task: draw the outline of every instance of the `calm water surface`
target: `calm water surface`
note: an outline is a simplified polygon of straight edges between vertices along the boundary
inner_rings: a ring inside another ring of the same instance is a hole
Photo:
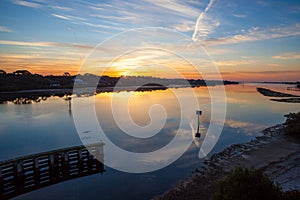
[[[178,129],[180,120],[180,106],[174,94],[169,90],[137,92],[101,93],[96,96],[96,108],[98,120],[103,129],[114,143],[127,150],[137,152],[149,152],[160,148],[169,142],[174,137],[174,132]],[[60,97],[52,97],[38,103],[26,104],[21,105],[10,102],[0,105],[0,161],[25,155],[77,145],[81,144],[80,137],[77,133],[72,116],[72,112],[69,108],[69,102]],[[163,192],[179,180],[190,175],[195,168],[201,166],[202,160],[198,158],[198,149],[193,143],[188,151],[179,159],[168,167],[151,173],[137,174],[123,173],[107,167],[104,174],[97,174],[64,182],[21,195],[14,199],[59,199],[63,198],[78,199],[148,199]],[[226,121],[220,139],[210,154],[220,151],[231,144],[249,141],[259,134],[261,130],[267,127],[284,121],[283,115],[292,112],[299,111],[299,104],[282,103],[272,101],[256,92],[256,86],[265,87],[286,93],[287,85],[257,84],[246,84],[244,85],[226,85],[227,103]],[[113,109],[122,109],[122,100],[130,94],[129,109],[130,113],[135,123],[141,126],[145,126],[151,121],[148,112],[152,105],[158,104],[164,106],[167,118],[162,130],[156,136],[149,139],[135,139],[123,133],[115,123],[111,114],[111,101],[113,97],[116,102]],[[210,122],[210,101],[207,88],[194,88],[203,113],[201,123],[207,128]],[[191,117],[192,124],[196,129],[196,118],[192,104],[191,107],[182,109],[191,109]],[[187,89],[181,88],[175,90],[183,97],[189,98]],[[189,126],[185,125],[185,130],[191,133]],[[89,97],[81,97],[88,101]]]

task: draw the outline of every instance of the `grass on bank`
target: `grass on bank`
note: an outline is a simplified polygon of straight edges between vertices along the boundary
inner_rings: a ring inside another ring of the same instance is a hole
[[[255,169],[249,169],[241,167],[238,167],[217,183],[217,189],[213,196],[213,200],[249,200],[256,199],[289,200],[300,200],[300,190],[295,190],[282,192],[279,185],[272,182],[262,171]],[[292,136],[300,140],[300,112],[296,113],[290,113],[285,115],[286,119],[285,125],[286,125],[284,130],[286,135]]]
[[[282,192],[279,185],[275,184],[265,175],[264,175],[262,171],[254,169],[249,169],[241,167],[238,167],[234,170],[223,179],[217,183],[217,189],[213,196],[213,200],[244,200],[261,199],[284,200],[293,200],[300,199],[300,191],[293,190],[293,191]]]
[[[298,139],[300,139],[300,112],[296,113],[290,113],[286,115],[285,114],[286,120],[285,125],[286,125],[285,129],[285,133],[290,136],[292,136]]]

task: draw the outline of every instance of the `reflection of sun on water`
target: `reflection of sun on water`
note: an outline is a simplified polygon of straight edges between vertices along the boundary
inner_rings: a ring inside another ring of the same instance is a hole
[[[128,104],[129,108],[130,114],[135,122],[140,125],[144,126],[151,122],[149,121],[151,120],[149,115],[151,110],[153,111],[152,116],[158,118],[161,116],[156,116],[156,113],[161,115],[160,110],[160,109],[164,109],[166,113],[166,117],[177,116],[180,111],[180,106],[174,95],[170,90],[161,91],[157,90],[159,91],[155,91],[155,95],[154,96],[152,92],[134,92],[130,93],[132,94]],[[155,108],[152,106],[157,106],[156,105],[162,106],[160,107]],[[154,120],[156,119],[151,119]]]

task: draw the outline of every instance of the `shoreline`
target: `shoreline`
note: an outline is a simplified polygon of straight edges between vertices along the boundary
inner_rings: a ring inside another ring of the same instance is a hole
[[[216,184],[217,181],[222,178],[237,166],[241,166],[249,168],[261,169],[271,180],[281,185],[283,191],[296,189],[300,190],[300,176],[296,174],[300,174],[300,144],[294,139],[285,135],[283,131],[285,124],[278,124],[262,131],[263,135],[257,137],[249,142],[240,144],[234,144],[226,148],[222,151],[211,156],[203,161],[204,166],[197,170],[189,177],[177,183],[164,193],[159,196],[154,197],[154,199],[210,199],[211,195],[215,190]]]
[[[279,102],[290,103],[300,103],[300,98],[288,98],[286,99],[271,99],[269,100]]]
[[[257,87],[257,91],[263,95],[269,97],[300,97],[300,96],[287,93],[278,92],[276,91],[265,88],[263,88]]]
[[[300,96],[287,93],[278,92],[273,90],[258,87],[257,90],[258,92],[264,96],[269,97],[274,97],[270,99],[271,101],[287,103],[300,103]]]

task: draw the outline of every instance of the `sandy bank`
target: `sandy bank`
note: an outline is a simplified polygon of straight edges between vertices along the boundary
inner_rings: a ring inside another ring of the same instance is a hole
[[[283,132],[284,125],[276,125],[278,126],[271,127],[263,131],[264,135],[247,143],[232,145],[221,152],[213,155],[204,161],[205,166],[198,170],[189,178],[176,184],[175,186],[161,196],[154,198],[157,199],[209,199],[215,188],[215,184],[217,180],[223,177],[231,170],[238,166],[242,166],[250,168],[262,169],[267,176],[280,184],[283,190],[300,189],[300,144],[295,140],[284,135]]]

